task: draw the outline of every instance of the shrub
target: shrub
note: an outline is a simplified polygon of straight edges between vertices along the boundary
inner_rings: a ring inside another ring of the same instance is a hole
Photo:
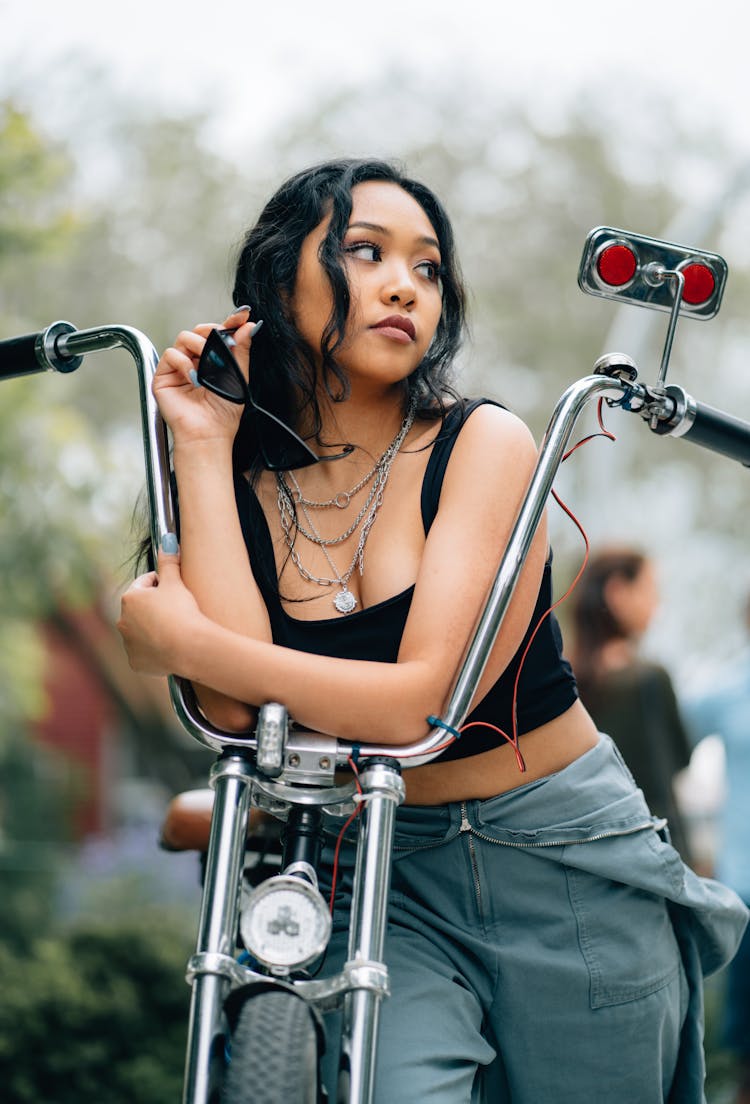
[[[39,940],[22,956],[0,945],[0,1080],[4,1104],[37,1104],[41,1101],[70,1104],[96,1100],[97,1104],[162,1104],[180,1099],[190,993],[184,980],[185,964],[191,951],[182,938],[175,939],[166,921],[155,922],[153,917],[136,925],[100,927],[80,925],[59,937]]]

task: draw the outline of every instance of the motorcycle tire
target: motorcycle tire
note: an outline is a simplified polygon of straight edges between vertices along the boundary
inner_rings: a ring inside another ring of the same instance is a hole
[[[318,1073],[318,1040],[315,1022],[311,1010],[301,998],[285,990],[260,992],[249,997],[240,1012],[231,1039],[231,1057],[224,1078],[221,1095],[221,1104],[318,1104],[319,1096]]]

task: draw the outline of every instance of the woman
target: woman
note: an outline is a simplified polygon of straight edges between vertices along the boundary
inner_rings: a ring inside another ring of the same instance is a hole
[[[535,446],[521,421],[494,403],[457,401],[446,382],[462,330],[464,302],[449,220],[434,194],[384,162],[342,160],[302,172],[279,188],[246,238],[238,263],[233,301],[253,304],[253,320],[241,306],[223,322],[233,332],[237,358],[259,404],[294,427],[323,462],[274,473],[284,450],[266,417],[239,412],[197,381],[215,385],[201,360],[210,325],[183,332],[159,362],[154,391],[172,432],[181,514],[181,556],[160,554],[157,571],[136,581],[124,597],[120,627],[135,669],[191,679],[207,717],[226,729],[245,729],[262,701],[281,700],[299,724],[347,739],[399,745],[424,737],[445,703],[534,464]],[[694,954],[683,963],[665,897],[710,930],[713,968],[733,951],[745,919],[743,908],[723,886],[685,884],[679,856],[661,839],[629,775],[582,707],[551,616],[534,636],[519,682],[517,713],[525,773],[520,775],[515,750],[493,727],[473,727],[432,764],[406,771],[407,804],[399,811],[386,959],[393,991],[382,1012],[376,1090],[379,1102],[467,1101],[485,1087],[495,1102],[576,1101],[605,1082],[613,1103],[663,1101],[695,1075],[701,1059],[696,1037]],[[540,528],[468,716],[511,732],[514,680],[532,630],[551,604],[546,536]],[[344,878],[326,969],[336,969],[342,958],[348,886]],[[709,945],[693,933],[690,947]]]
[[[691,750],[690,741],[682,721],[670,676],[662,666],[642,659],[639,653],[640,642],[656,611],[659,599],[654,564],[639,550],[628,547],[602,548],[590,561],[573,597],[573,615],[576,634],[573,664],[581,697],[600,730],[611,735],[654,814],[667,819],[672,841],[686,861],[691,861],[687,834],[673,790],[674,777],[689,764]]]

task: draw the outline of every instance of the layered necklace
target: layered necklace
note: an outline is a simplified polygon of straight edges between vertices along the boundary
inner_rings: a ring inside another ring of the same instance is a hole
[[[412,401],[397,435],[372,467],[350,490],[340,492],[328,500],[318,501],[305,498],[293,472],[277,472],[277,502],[284,539],[291,559],[303,579],[324,587],[339,586],[332,604],[340,614],[352,613],[358,602],[347,585],[356,567],[363,574],[365,545],[380,508],[392,464],[414,422],[417,402]],[[310,514],[316,510],[347,509],[355,495],[364,490],[371,483],[363,504],[351,524],[338,536],[322,538]],[[320,548],[332,572],[334,577],[318,577],[304,567],[295,544],[296,533]],[[328,549],[343,542],[358,531],[359,536],[352,560],[343,575],[338,572]],[[297,510],[301,513],[304,524],[299,518]]]

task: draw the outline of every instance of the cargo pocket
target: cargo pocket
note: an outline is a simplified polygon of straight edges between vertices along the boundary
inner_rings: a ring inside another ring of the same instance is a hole
[[[677,975],[681,965],[679,950],[665,900],[662,896],[570,866],[566,866],[568,893],[577,924],[579,946],[588,970],[590,982],[590,1006],[594,1009],[640,999],[663,988]]]

